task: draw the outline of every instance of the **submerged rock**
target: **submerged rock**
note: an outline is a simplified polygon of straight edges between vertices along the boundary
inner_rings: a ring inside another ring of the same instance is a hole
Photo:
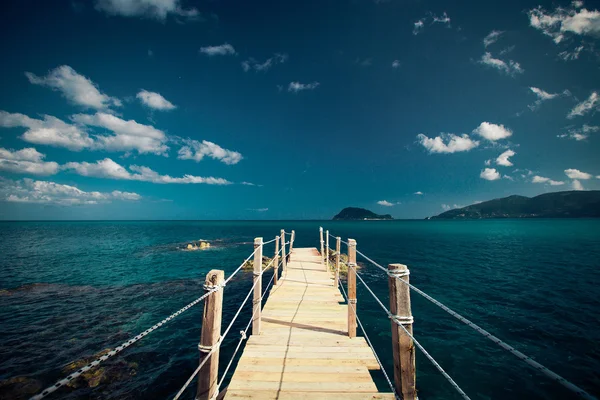
[[[41,381],[24,376],[17,376],[0,381],[0,399],[5,399],[22,400],[27,399],[41,391],[43,388]]]
[[[134,362],[128,362],[124,360],[118,360],[109,364],[102,364],[84,373],[77,378],[66,384],[72,388],[96,387],[100,385],[124,380],[136,375],[138,364]],[[111,351],[110,349],[106,349],[94,355],[79,360],[69,364],[63,369],[63,373],[69,374],[90,363]]]
[[[246,261],[242,268],[242,269],[246,271],[253,270],[254,268],[254,263],[253,259],[249,259],[251,260]],[[262,257],[262,263],[264,269],[270,262],[271,262],[272,258],[265,256]]]

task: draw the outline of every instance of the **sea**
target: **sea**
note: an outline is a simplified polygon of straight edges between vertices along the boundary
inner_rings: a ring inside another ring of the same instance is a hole
[[[410,283],[596,397],[600,395],[600,219],[501,219],[465,221],[160,221],[0,222],[0,399],[24,399],[65,377],[68,364],[117,346],[140,333],[202,295],[205,276],[211,269],[222,269],[228,277],[253,250],[253,238],[273,239],[281,229],[296,231],[295,247],[319,247],[319,226],[344,240],[354,238],[360,251],[379,264],[402,263],[410,267]],[[413,291],[411,296],[415,338],[472,399],[570,399],[576,396]],[[198,348],[203,308],[199,303],[103,364],[102,376],[89,382],[58,390],[47,398],[66,399],[168,399],[173,397],[198,365]],[[392,372],[390,321],[360,281],[358,285],[358,314],[371,341],[386,370]],[[422,399],[461,399],[458,393],[418,349],[416,353],[418,398]],[[252,285],[252,271],[240,271],[225,288],[223,326],[229,323]],[[387,275],[359,255],[360,274],[376,295],[389,304]],[[221,375],[232,354],[252,311],[247,304],[221,348]],[[186,244],[203,239],[213,244],[208,250],[187,251]],[[264,255],[273,255],[273,243],[265,245]],[[194,398],[194,383],[182,398]],[[385,391],[387,382],[379,376],[378,385]]]

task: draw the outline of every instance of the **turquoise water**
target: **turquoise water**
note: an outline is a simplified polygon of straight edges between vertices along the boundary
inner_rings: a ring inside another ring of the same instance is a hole
[[[25,375],[45,387],[65,375],[60,370],[69,362],[115,346],[154,324],[202,294],[203,278],[210,269],[224,269],[228,276],[251,251],[253,237],[273,238],[281,228],[297,231],[296,247],[317,247],[319,224],[338,236],[357,239],[358,249],[384,265],[395,261],[410,266],[412,283],[468,318],[596,396],[600,395],[600,220],[494,220],[486,221],[373,221],[357,222],[303,221],[251,222],[0,222],[0,357],[0,380]],[[415,336],[473,399],[566,399],[574,396],[421,297],[412,294]],[[156,399],[171,398],[197,366],[202,305],[196,306],[107,363],[125,362],[138,364],[133,376],[91,389],[62,390],[50,398]],[[391,371],[390,323],[359,282],[358,295],[359,316],[386,368]],[[456,399],[461,398],[417,350],[417,383],[420,399]],[[228,323],[251,285],[251,273],[243,272],[225,290],[224,324]],[[387,280],[377,268],[366,265],[360,274],[387,304]],[[239,337],[237,333],[251,316],[247,307],[221,350],[221,371],[232,353]],[[208,239],[216,245],[208,251],[181,251],[186,241]],[[265,254],[273,253],[273,246],[265,248]],[[186,398],[193,398],[193,388]]]

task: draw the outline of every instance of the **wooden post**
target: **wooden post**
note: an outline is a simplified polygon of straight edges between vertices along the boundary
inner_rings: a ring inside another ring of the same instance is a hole
[[[207,297],[204,301],[204,308],[200,342],[198,346],[200,353],[200,364],[208,356],[214,346],[220,346],[221,327],[223,303],[223,290],[218,290]],[[203,366],[198,373],[197,399],[204,400],[212,399],[218,389],[217,386],[219,354],[219,348],[217,347],[211,355],[209,360]],[[224,271],[220,270],[212,270],[207,274],[204,287],[205,291],[209,291],[224,282]]]
[[[292,252],[295,238],[295,230],[292,230],[291,232],[291,236],[289,250],[289,254],[293,253]]]
[[[323,228],[321,227],[319,228],[320,238],[320,250],[322,261],[323,265],[324,263],[324,247],[323,232]]]
[[[325,254],[326,260],[326,270],[329,271],[329,231],[327,230],[325,234],[326,246],[326,250]]]
[[[335,276],[335,287],[337,288],[339,284],[339,277],[340,261],[341,241],[341,237],[337,237],[336,240],[336,255]]]
[[[285,243],[285,230],[281,229],[280,233],[280,237],[282,250],[282,276],[285,272],[286,274],[287,266],[286,254]]]
[[[254,238],[254,247],[257,249],[254,255],[254,263],[253,277],[254,284],[253,307],[252,335],[260,335],[261,311],[262,279],[262,269],[263,247],[263,241],[262,237]]]
[[[348,311],[348,334],[350,338],[356,337],[357,324],[356,309],[357,311],[356,286],[356,241],[353,239],[348,239],[348,272],[347,277]]]
[[[407,331],[413,334],[413,319],[411,309],[410,294],[410,290],[409,286],[399,281],[401,279],[407,283],[409,282],[408,269],[406,265],[398,264],[389,264],[388,269],[390,273],[389,282],[390,310],[393,317],[391,324],[392,334],[392,343],[394,370],[394,381],[396,390],[398,394],[402,394],[403,399],[408,400],[417,400],[416,387],[415,358],[415,353],[413,341],[397,323],[401,323]]]
[[[273,285],[277,285],[278,280],[279,262],[279,236],[277,236],[275,242],[275,253],[273,261],[274,273],[273,281]]]

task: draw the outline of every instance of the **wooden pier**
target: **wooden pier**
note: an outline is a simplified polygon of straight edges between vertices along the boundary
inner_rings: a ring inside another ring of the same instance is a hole
[[[323,263],[323,258],[316,248],[298,248],[293,250],[284,273],[272,289],[267,302],[262,311],[260,333],[250,336],[225,395],[225,399],[323,399],[342,398],[350,400],[357,399],[394,399],[393,393],[379,393],[370,372],[380,370],[373,351],[362,337],[350,338],[348,334],[348,306],[334,282],[334,276]]]

